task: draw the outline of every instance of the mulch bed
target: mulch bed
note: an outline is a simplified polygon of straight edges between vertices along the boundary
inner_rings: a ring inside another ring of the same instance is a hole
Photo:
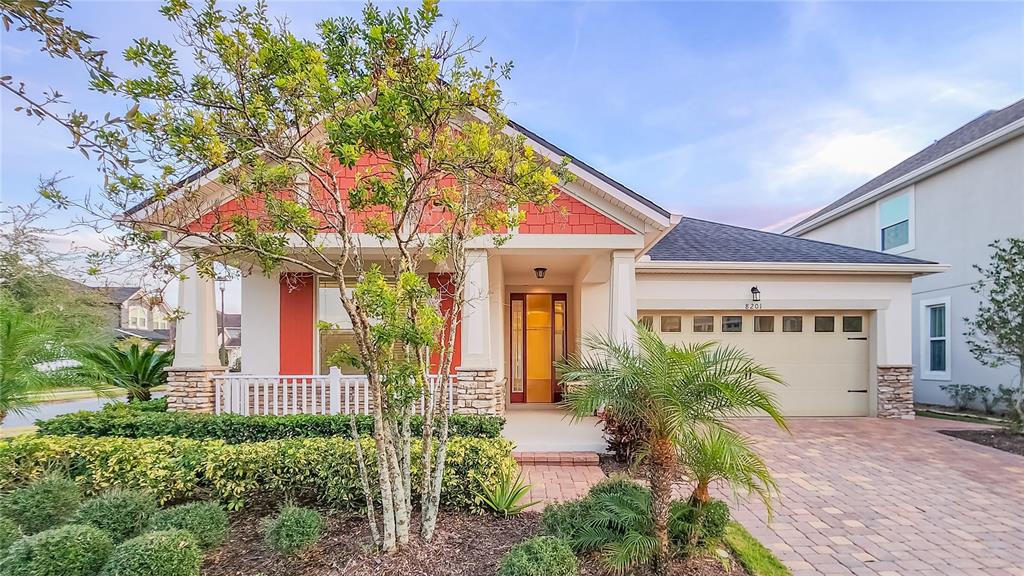
[[[949,430],[939,431],[943,434],[980,444],[1018,455],[1024,456],[1024,434],[1013,433],[1002,429],[967,429],[963,430]]]
[[[298,557],[285,558],[274,552],[264,541],[263,518],[274,515],[275,507],[270,505],[254,505],[232,515],[231,528],[228,540],[218,548],[206,554],[202,570],[203,576],[410,576],[478,576],[495,574],[501,558],[515,544],[538,533],[540,514],[532,511],[509,519],[459,512],[441,513],[434,540],[428,544],[413,536],[412,543],[399,552],[386,556],[372,551],[370,534],[364,516],[342,512],[328,513],[325,533],[319,543]],[[680,576],[742,576],[747,573],[734,561],[732,571],[726,571],[719,559],[704,556],[674,563],[669,574]],[[582,562],[581,575],[596,576],[605,574],[592,558]]]

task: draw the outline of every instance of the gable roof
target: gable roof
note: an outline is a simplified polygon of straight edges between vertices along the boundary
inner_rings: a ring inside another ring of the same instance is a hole
[[[1024,119],[1024,98],[1000,110],[990,110],[936,141],[927,147],[807,217],[789,228],[786,233],[793,231],[829,212],[868,194],[971,144],[999,130]]]
[[[104,286],[92,288],[101,293],[115,304],[121,304],[135,296],[142,288],[137,286],[133,287],[117,286]]]
[[[895,264],[900,265],[935,264],[931,262],[890,254],[789,236],[685,217],[647,253],[653,261],[700,262],[863,264]]]

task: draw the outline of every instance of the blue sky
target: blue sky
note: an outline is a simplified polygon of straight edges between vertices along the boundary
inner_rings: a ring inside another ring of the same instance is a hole
[[[773,226],[829,202],[977,115],[1024,97],[1024,3],[829,3],[646,3],[618,2],[444,3],[440,5],[448,21],[457,21],[461,32],[485,39],[484,53],[517,64],[511,81],[505,85],[511,117],[663,206],[678,213],[759,228]],[[32,199],[37,177],[60,169],[71,192],[81,195],[97,185],[97,175],[78,153],[66,150],[64,133],[13,113],[14,99],[3,95],[0,200],[15,204]],[[104,102],[86,89],[87,78],[71,63],[55,62],[39,54],[31,36],[3,33],[0,69],[34,87],[54,86],[80,107],[93,112],[104,109]],[[116,54],[139,35],[168,38],[170,30],[158,15],[156,2],[78,2],[67,20],[99,37],[98,44]],[[308,32],[319,17],[358,13],[360,3],[277,2],[271,11],[288,16],[297,32]]]

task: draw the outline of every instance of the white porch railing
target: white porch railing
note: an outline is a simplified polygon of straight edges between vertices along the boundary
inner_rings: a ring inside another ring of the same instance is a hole
[[[228,413],[244,415],[337,414],[369,414],[371,408],[367,377],[357,375],[342,375],[337,368],[332,368],[328,375],[256,375],[227,373],[213,377],[215,388],[215,414]],[[446,394],[449,414],[453,412],[454,401],[453,392],[455,376],[448,378]],[[413,407],[414,414],[423,414],[426,402],[425,393]],[[440,378],[436,375],[428,375],[427,380],[428,387],[436,393]]]

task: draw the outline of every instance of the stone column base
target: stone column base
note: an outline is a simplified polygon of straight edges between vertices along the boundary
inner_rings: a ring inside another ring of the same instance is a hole
[[[899,365],[895,366],[877,366],[877,416],[881,418],[904,419],[914,419],[913,382],[913,367],[908,365]]]
[[[504,381],[496,381],[496,369],[469,369],[457,368],[457,380],[454,384],[454,413],[465,414],[503,415],[505,410]]]
[[[211,368],[171,368],[167,370],[168,377],[166,397],[168,401],[168,411],[177,412],[212,413],[215,411],[215,387],[211,376],[223,374],[226,368],[221,367]]]

